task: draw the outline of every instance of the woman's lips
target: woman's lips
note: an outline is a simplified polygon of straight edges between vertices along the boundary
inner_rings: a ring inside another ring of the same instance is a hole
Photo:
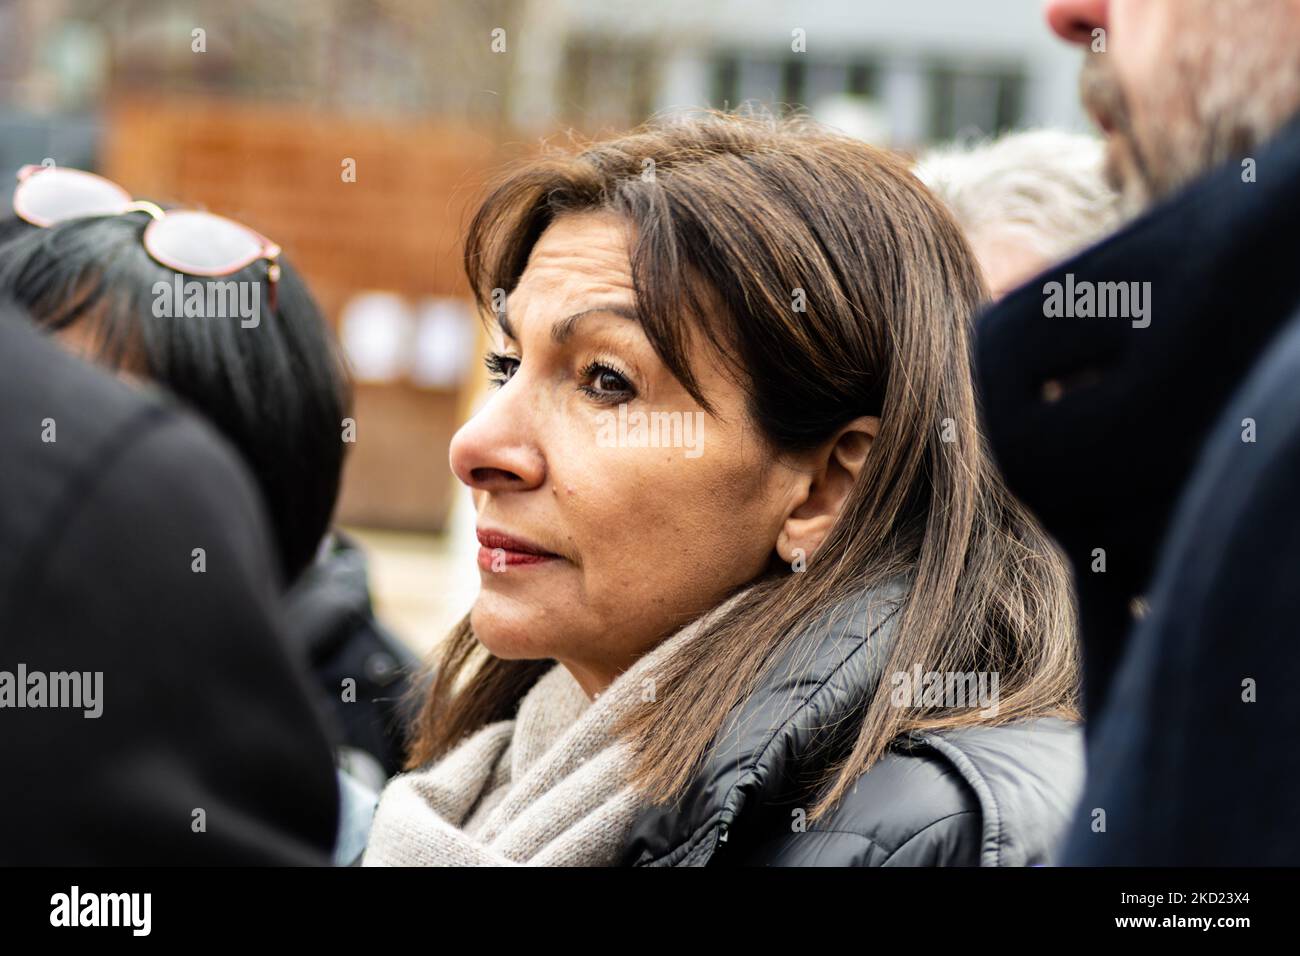
[[[476,532],[480,547],[477,558],[479,566],[485,570],[498,571],[508,567],[534,565],[556,560],[559,556],[523,539],[490,529],[477,529]]]

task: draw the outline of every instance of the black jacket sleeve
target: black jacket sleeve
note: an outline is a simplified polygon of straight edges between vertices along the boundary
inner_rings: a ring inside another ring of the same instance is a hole
[[[260,504],[248,476],[205,429],[160,405],[146,404],[104,446],[93,467],[70,477],[24,559],[8,601],[0,602],[0,670],[102,673],[101,715],[89,718],[79,709],[0,709],[0,862],[7,864],[306,864],[327,862],[336,829],[337,793],[329,745],[279,628],[276,580]]]

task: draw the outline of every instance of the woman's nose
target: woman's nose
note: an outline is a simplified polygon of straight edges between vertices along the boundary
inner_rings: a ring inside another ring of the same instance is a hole
[[[1048,23],[1052,30],[1065,40],[1074,43],[1090,43],[1094,29],[1107,27],[1109,0],[1047,0],[1045,12]]]
[[[450,463],[453,472],[460,481],[472,489],[491,492],[524,491],[538,487],[543,483],[546,471],[544,458],[531,436],[532,424],[528,409],[507,388],[493,395],[485,405],[457,431],[450,444]]]

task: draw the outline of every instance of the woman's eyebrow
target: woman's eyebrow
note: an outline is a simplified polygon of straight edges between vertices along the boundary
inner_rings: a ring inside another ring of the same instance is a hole
[[[577,325],[583,318],[596,313],[612,314],[636,322],[640,322],[640,316],[633,307],[619,304],[592,307],[573,314],[559,321],[552,327],[551,336],[555,344],[562,345],[571,337]],[[496,312],[497,329],[508,339],[517,340],[514,328],[509,319],[506,310],[503,308]]]
[[[563,345],[572,335],[581,320],[593,314],[609,314],[621,317],[634,322],[640,322],[640,317],[634,308],[626,305],[616,304],[596,306],[570,315],[554,324],[551,330],[551,337],[554,344]]]

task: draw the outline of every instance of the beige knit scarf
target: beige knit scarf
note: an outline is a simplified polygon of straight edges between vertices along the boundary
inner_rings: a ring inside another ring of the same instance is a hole
[[[598,866],[617,864],[631,827],[644,802],[628,784],[632,756],[628,745],[609,733],[619,718],[633,708],[653,701],[663,663],[703,628],[708,614],[668,638],[622,673],[592,702],[563,665],[556,664],[523,696],[515,718],[486,725],[436,762],[392,779],[380,797],[363,862],[365,866],[480,865]],[[742,591],[712,613],[719,614],[744,595]]]

